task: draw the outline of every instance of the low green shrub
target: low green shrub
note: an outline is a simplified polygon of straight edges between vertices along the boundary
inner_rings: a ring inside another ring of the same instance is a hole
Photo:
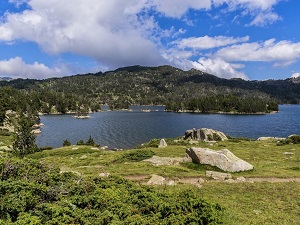
[[[194,189],[184,190],[184,191],[176,189],[173,192],[161,193],[155,188],[146,186],[139,186],[128,180],[118,177],[111,176],[107,178],[95,177],[97,178],[88,178],[80,177],[73,173],[60,173],[60,169],[53,167],[50,168],[43,164],[35,160],[10,158],[0,158],[0,173],[0,224],[104,224],[220,224],[223,220],[223,208],[218,204],[214,204],[201,199],[198,191]]]

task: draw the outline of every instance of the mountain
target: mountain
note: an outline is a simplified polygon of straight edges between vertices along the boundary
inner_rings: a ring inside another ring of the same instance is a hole
[[[14,78],[8,77],[0,77],[0,81],[9,81],[13,79]]]
[[[262,108],[277,103],[300,103],[300,80],[296,78],[282,80],[248,81],[240,79],[225,79],[197,70],[193,69],[186,71],[170,66],[146,67],[137,65],[133,66],[125,67],[103,73],[77,75],[60,78],[51,78],[43,80],[21,79],[13,80],[9,82],[5,81],[0,81],[0,86],[10,86],[19,90],[35,92],[39,93],[39,97],[35,98],[43,101],[47,101],[51,98],[51,105],[57,104],[57,98],[61,99],[63,105],[67,100],[69,105],[78,106],[78,99],[87,104],[108,104],[112,109],[126,108],[130,105],[136,104],[145,105],[156,105],[163,104],[176,111],[183,109],[199,111],[225,111],[238,110],[245,111],[258,107]],[[76,98],[72,103],[69,102],[71,98]],[[236,104],[243,104],[241,108]],[[59,93],[60,97],[56,96]]]

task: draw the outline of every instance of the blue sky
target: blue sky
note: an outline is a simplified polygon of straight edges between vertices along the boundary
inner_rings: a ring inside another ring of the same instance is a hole
[[[120,67],[134,65],[155,66],[168,64],[186,70],[194,68],[225,78],[240,78],[252,80],[283,79],[300,75],[300,15],[298,11],[300,7],[300,0],[108,0],[0,0],[0,76],[43,79],[50,77],[60,77],[69,75],[111,70]]]

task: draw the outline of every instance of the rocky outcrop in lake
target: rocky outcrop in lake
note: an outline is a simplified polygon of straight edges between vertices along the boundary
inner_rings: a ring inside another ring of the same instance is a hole
[[[228,140],[227,136],[223,133],[223,132],[207,128],[195,129],[194,127],[193,129],[187,130],[185,133],[184,139],[186,140],[191,139],[189,140],[194,140],[211,141],[221,141]]]

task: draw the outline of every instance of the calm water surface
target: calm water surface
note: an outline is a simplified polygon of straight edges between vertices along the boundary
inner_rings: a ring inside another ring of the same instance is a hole
[[[38,146],[47,146],[58,147],[62,146],[63,140],[68,139],[72,144],[76,144],[80,139],[86,141],[91,134],[95,142],[103,146],[108,146],[111,148],[130,148],[154,138],[165,138],[182,136],[187,129],[196,128],[210,128],[219,130],[230,136],[239,137],[257,138],[263,136],[268,136],[285,137],[291,134],[300,134],[300,105],[280,105],[280,112],[275,114],[259,115],[233,115],[211,114],[182,113],[164,112],[162,107],[148,107],[153,111],[149,112],[143,112],[137,107],[133,108],[133,111],[110,111],[91,114],[89,119],[77,119],[69,115],[53,115],[41,116],[41,122],[45,124],[42,128],[42,134],[38,135],[37,140]]]

